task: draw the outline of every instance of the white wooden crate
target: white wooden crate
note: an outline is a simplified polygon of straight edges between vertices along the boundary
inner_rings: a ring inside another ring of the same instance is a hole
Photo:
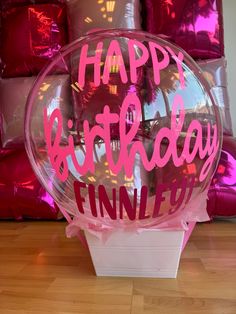
[[[135,233],[117,231],[113,233],[105,243],[104,243],[93,235],[88,232],[85,233],[93,263],[97,276],[111,276],[134,277],[172,278],[176,278],[185,234],[185,231],[166,231],[148,230],[139,234]]]

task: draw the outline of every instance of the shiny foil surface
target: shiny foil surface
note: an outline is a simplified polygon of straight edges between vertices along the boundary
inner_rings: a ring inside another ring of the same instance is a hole
[[[65,6],[61,4],[40,4],[38,5],[33,5],[14,7],[7,10],[3,10],[2,17],[2,36],[1,53],[3,77],[31,76],[39,73],[39,72],[52,57],[59,51],[62,46],[66,44],[66,13]]]
[[[162,35],[167,39],[175,43],[184,49],[193,57],[197,59],[219,58],[224,55],[223,27],[222,6],[222,0],[145,0],[146,20],[146,30],[151,33],[155,34]]]
[[[25,151],[23,148],[19,150],[11,151],[0,151],[0,200],[1,198],[0,207],[0,219],[15,219],[20,220],[24,218],[43,219],[57,219],[60,217],[58,208],[50,195],[46,192],[37,179],[32,169]]]
[[[0,79],[0,112],[1,122],[0,126],[1,132],[2,148],[14,149],[24,145],[24,117],[27,98],[32,87],[36,77],[21,77],[17,78]],[[45,101],[44,94],[49,87],[53,85],[57,92],[56,95],[49,95],[50,98],[51,108],[60,108],[68,119],[71,115],[72,108],[70,100],[71,96],[70,79],[69,75],[58,75],[54,76],[52,75],[47,77],[44,81],[37,97],[39,104]],[[38,123],[37,116],[34,122],[38,131],[42,126]]]
[[[51,1],[43,0],[4,0],[0,3],[0,7],[2,11],[7,10],[10,8],[21,6],[31,5],[40,4],[56,3],[55,4],[61,3],[65,3],[65,1],[63,0],[49,0]]]
[[[210,216],[215,217],[219,216],[222,217],[231,217],[236,216],[236,138],[228,136],[224,136],[223,144],[220,161],[218,167],[213,179],[208,195],[208,205],[207,209]]]
[[[232,123],[231,119],[230,108],[230,104],[227,86],[227,77],[226,68],[227,64],[225,58],[221,57],[223,58],[200,61],[198,63],[210,85],[212,86],[212,91],[215,95],[216,101],[219,107],[222,119],[223,127],[223,133],[226,135],[233,135]]]
[[[67,0],[68,12],[69,36],[71,41],[76,39],[90,31],[94,30],[109,29],[125,28],[130,29],[141,29],[141,25],[140,0],[130,0],[108,1],[102,1],[88,0],[84,1],[78,0]]]

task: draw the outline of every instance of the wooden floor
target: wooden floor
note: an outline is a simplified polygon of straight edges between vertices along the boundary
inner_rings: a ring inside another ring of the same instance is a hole
[[[82,247],[78,239],[66,239],[64,235],[65,222],[25,222],[21,223],[7,222],[0,222],[0,314],[67,314],[71,313],[112,314],[157,314],[189,314],[193,313],[210,314],[236,314],[236,223],[228,222],[217,222],[197,225],[181,258],[180,270],[177,279],[136,279],[114,278],[96,278],[88,251]]]

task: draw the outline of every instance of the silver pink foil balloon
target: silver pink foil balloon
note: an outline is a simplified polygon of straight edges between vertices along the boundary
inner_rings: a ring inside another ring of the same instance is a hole
[[[200,61],[198,63],[210,85],[212,86],[212,90],[216,98],[216,101],[219,107],[222,119],[223,129],[223,133],[226,135],[233,135],[232,123],[230,111],[230,105],[228,92],[227,85],[227,77],[226,68],[227,64],[225,58],[221,57],[223,58]]]
[[[220,116],[209,86],[198,66],[186,53],[168,42],[145,32],[129,30],[107,30],[89,34],[63,48],[60,53],[39,76],[28,98],[25,129],[27,151],[33,168],[43,185],[52,196],[62,210],[74,218],[67,229],[69,237],[81,228],[102,236],[116,229],[139,231],[146,229],[185,229],[187,221],[204,221],[209,219],[206,210],[206,199],[209,185],[219,157],[222,138],[222,132]],[[50,108],[50,97],[57,92],[52,84],[45,92],[43,100],[38,102],[37,95],[45,79],[53,74],[62,63],[72,78],[74,117],[66,120],[60,108]],[[40,130],[35,127],[35,118],[44,126]]]
[[[130,0],[108,1],[84,0],[86,1],[76,0],[66,0],[68,9],[69,37],[71,41],[76,39],[82,36],[91,31],[95,30],[119,28],[130,29],[141,29],[141,11],[140,0]]]
[[[26,218],[35,219],[57,219],[61,216],[58,208],[53,199],[45,190],[41,185],[34,173],[30,164],[24,148],[12,151],[7,150],[1,151],[0,152],[0,219],[12,219],[21,220]]]
[[[224,136],[222,150],[220,159],[218,167],[213,179],[211,185],[208,195],[208,204],[207,209],[210,217],[236,217],[236,138],[227,136]]]
[[[1,28],[1,48],[0,55],[2,63],[2,73],[3,77],[12,77],[36,75],[55,54],[67,43],[66,24],[66,8],[64,4],[43,3],[45,4],[33,4],[22,6],[10,6],[9,8],[2,11]]]
[[[36,78],[34,77],[20,77],[18,78],[0,79],[0,113],[1,121],[0,128],[1,132],[2,148],[11,148],[13,149],[24,145],[24,117],[27,98]],[[70,79],[69,75],[58,75],[56,76],[48,76],[44,81],[41,88],[38,93],[37,98],[39,104],[44,101],[44,94],[49,87],[53,85],[57,92],[53,95],[48,95],[50,98],[50,106],[52,109],[59,107],[64,112],[64,116],[69,118],[72,114],[71,97]],[[42,128],[38,121],[36,116],[34,120],[36,130]]]
[[[24,144],[24,115],[25,107],[27,99],[29,92],[33,85],[35,77],[30,77],[26,78],[22,78],[0,79],[0,101],[1,131],[2,146],[5,148],[16,147]]]
[[[222,0],[144,0],[146,14],[145,18],[146,30],[154,34],[162,35],[167,39],[175,43],[181,47],[193,57],[197,59],[219,58],[224,55],[223,26],[222,4]]]

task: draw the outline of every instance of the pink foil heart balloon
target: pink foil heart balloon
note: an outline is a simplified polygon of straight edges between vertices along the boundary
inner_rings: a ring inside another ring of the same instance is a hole
[[[57,219],[60,217],[58,208],[50,195],[45,190],[35,176],[30,164],[24,148],[13,151],[9,151],[5,150],[0,152],[0,200],[1,198],[0,207],[0,219],[11,219],[13,218],[19,220],[26,218],[37,219]]]
[[[228,136],[224,136],[223,144],[222,149],[221,156],[217,170],[213,178],[210,189],[208,195],[208,204],[207,208],[208,212],[211,217],[236,217],[236,138]]]
[[[199,59],[219,58],[224,56],[223,25],[222,2],[221,0],[145,0],[146,18],[146,30],[151,33],[164,36],[167,39],[175,43],[184,49],[193,57]]]

